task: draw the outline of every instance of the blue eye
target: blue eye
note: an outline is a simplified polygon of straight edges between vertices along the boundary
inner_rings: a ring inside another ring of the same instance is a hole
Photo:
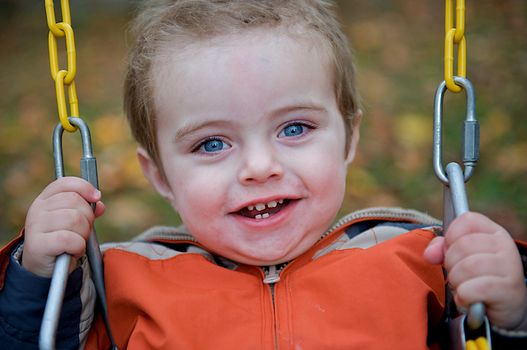
[[[304,134],[306,131],[306,129],[311,128],[307,125],[302,123],[295,123],[287,125],[283,128],[279,135],[279,136],[292,137],[298,136]]]
[[[207,153],[213,153],[218,152],[225,149],[230,148],[230,146],[222,140],[220,139],[215,138],[211,138],[203,142],[199,145],[198,150]]]

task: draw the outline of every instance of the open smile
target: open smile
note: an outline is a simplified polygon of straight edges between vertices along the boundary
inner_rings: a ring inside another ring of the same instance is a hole
[[[244,217],[251,218],[256,220],[260,220],[268,218],[284,209],[291,203],[292,199],[282,199],[278,200],[274,200],[266,203],[257,203],[243,208],[235,213]]]

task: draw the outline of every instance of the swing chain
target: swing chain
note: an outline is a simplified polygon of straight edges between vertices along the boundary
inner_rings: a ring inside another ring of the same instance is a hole
[[[465,0],[456,0],[456,27],[454,27],[453,8],[453,0],[445,0],[445,39],[444,43],[445,47],[444,54],[444,78],[448,90],[458,93],[463,89],[455,83],[454,74],[454,48],[456,44],[458,46],[457,57],[457,76],[462,77],[466,77],[466,40],[464,35],[465,29]]]
[[[79,117],[79,111],[77,95],[74,81],[76,73],[76,54],[73,30],[71,24],[71,18],[69,4],[68,0],[61,0],[62,22],[56,22],[55,17],[55,12],[53,4],[53,0],[45,0],[45,5],[47,24],[49,29],[48,40],[48,44],[51,76],[55,82],[55,87],[59,119],[64,129],[70,132],[76,131],[77,127],[68,121],[68,116]],[[58,37],[64,37],[65,39],[67,58],[67,70],[59,69],[58,59],[57,40]],[[68,113],[65,96],[65,88],[67,86],[70,109],[70,113]]]
[[[71,20],[69,0],[61,0],[62,22],[56,23],[53,0],[45,0],[46,17],[49,30],[48,37],[48,43],[51,75],[54,80],[57,100],[59,120],[53,134],[53,142],[56,178],[64,177],[62,150],[62,136],[64,130],[71,132],[80,130],[83,151],[80,163],[81,177],[91,183],[93,187],[98,188],[96,160],[92,153],[91,136],[88,126],[79,116],[78,103],[74,79],[76,74],[76,55],[73,30],[71,26]],[[40,331],[39,340],[39,345],[41,349],[51,350],[55,348],[55,338],[60,316],[71,257],[66,254],[61,254],[56,260]],[[117,350],[110,326],[106,300],[102,258],[94,227],[92,229],[87,241],[86,252],[91,270],[91,277],[97,293],[100,309],[112,350]],[[67,60],[67,70],[59,69],[56,37],[65,37]],[[65,86],[67,86],[70,109],[70,115],[68,115],[65,96]],[[92,209],[95,210],[95,204],[91,203]]]
[[[465,27],[465,0],[456,0],[456,19],[454,28],[454,17],[453,0],[445,0],[444,80],[436,90],[434,106],[433,153],[433,164],[436,175],[444,185],[444,214],[443,227],[445,231],[453,219],[469,210],[465,184],[472,176],[479,157],[479,125],[475,116],[475,94],[471,83],[466,77],[466,50]],[[443,101],[446,90],[457,93],[464,90],[467,97],[462,154],[464,169],[456,162],[450,162],[444,169],[442,161],[442,125]],[[481,303],[476,303],[471,305],[467,313],[450,321],[452,348],[463,350],[488,350],[492,349],[489,322],[485,314],[485,306]],[[484,335],[474,340],[465,338],[465,329],[466,325],[473,331],[483,329]],[[454,76],[454,48],[457,44],[457,76]]]

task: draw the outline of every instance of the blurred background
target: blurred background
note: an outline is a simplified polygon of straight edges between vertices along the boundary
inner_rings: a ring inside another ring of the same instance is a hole
[[[442,215],[442,186],[435,177],[432,167],[432,114],[434,93],[443,76],[444,1],[435,0],[358,0],[339,2],[342,21],[354,48],[364,112],[359,156],[350,168],[347,193],[341,213],[369,206],[399,206],[417,208],[438,217]],[[508,229],[515,237],[527,239],[527,2],[523,0],[466,0],[467,76],[475,86],[477,115],[481,125],[481,157],[475,173],[467,187],[471,209],[486,213]],[[106,214],[96,224],[100,241],[123,240],[136,235],[151,225],[176,225],[180,220],[143,178],[135,158],[135,146],[125,121],[122,108],[122,86],[126,56],[126,24],[137,2],[121,0],[70,1],[77,56],[77,74],[75,79],[81,115],[91,128],[95,154],[99,165],[99,181],[107,209]],[[44,1],[0,0],[0,199],[0,245],[14,237],[23,225],[26,211],[33,200],[54,177],[51,143],[52,130],[58,120],[53,82],[50,76]],[[462,121],[465,115],[465,95],[448,93],[445,99],[444,162],[459,159]],[[67,174],[77,174],[80,154],[80,135],[64,133],[64,152]],[[62,50],[59,54],[63,68],[65,54]],[[59,49],[64,50],[64,44],[59,40]]]

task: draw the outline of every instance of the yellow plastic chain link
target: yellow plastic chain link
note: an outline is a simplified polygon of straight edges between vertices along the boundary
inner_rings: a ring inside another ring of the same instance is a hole
[[[489,350],[489,346],[487,341],[485,337],[480,337],[475,340],[470,340],[466,342],[466,350]]]
[[[445,39],[444,62],[444,78],[448,89],[453,92],[459,92],[463,89],[454,82],[454,46],[458,44],[457,59],[457,76],[466,77],[466,40],[464,35],[465,27],[465,0],[456,0],[456,27],[454,27],[453,8],[453,0],[445,0]]]
[[[76,131],[77,127],[68,122],[68,112],[64,90],[66,85],[68,89],[68,96],[70,108],[70,116],[79,117],[79,113],[78,102],[74,80],[76,73],[76,54],[73,30],[71,26],[71,20],[69,4],[68,0],[61,0],[62,22],[57,23],[55,19],[55,13],[53,4],[53,0],[45,0],[46,17],[49,30],[48,41],[50,68],[51,75],[55,82],[57,101],[59,119],[64,129],[70,132]],[[67,57],[67,70],[60,70],[58,64],[57,37],[65,37]]]

